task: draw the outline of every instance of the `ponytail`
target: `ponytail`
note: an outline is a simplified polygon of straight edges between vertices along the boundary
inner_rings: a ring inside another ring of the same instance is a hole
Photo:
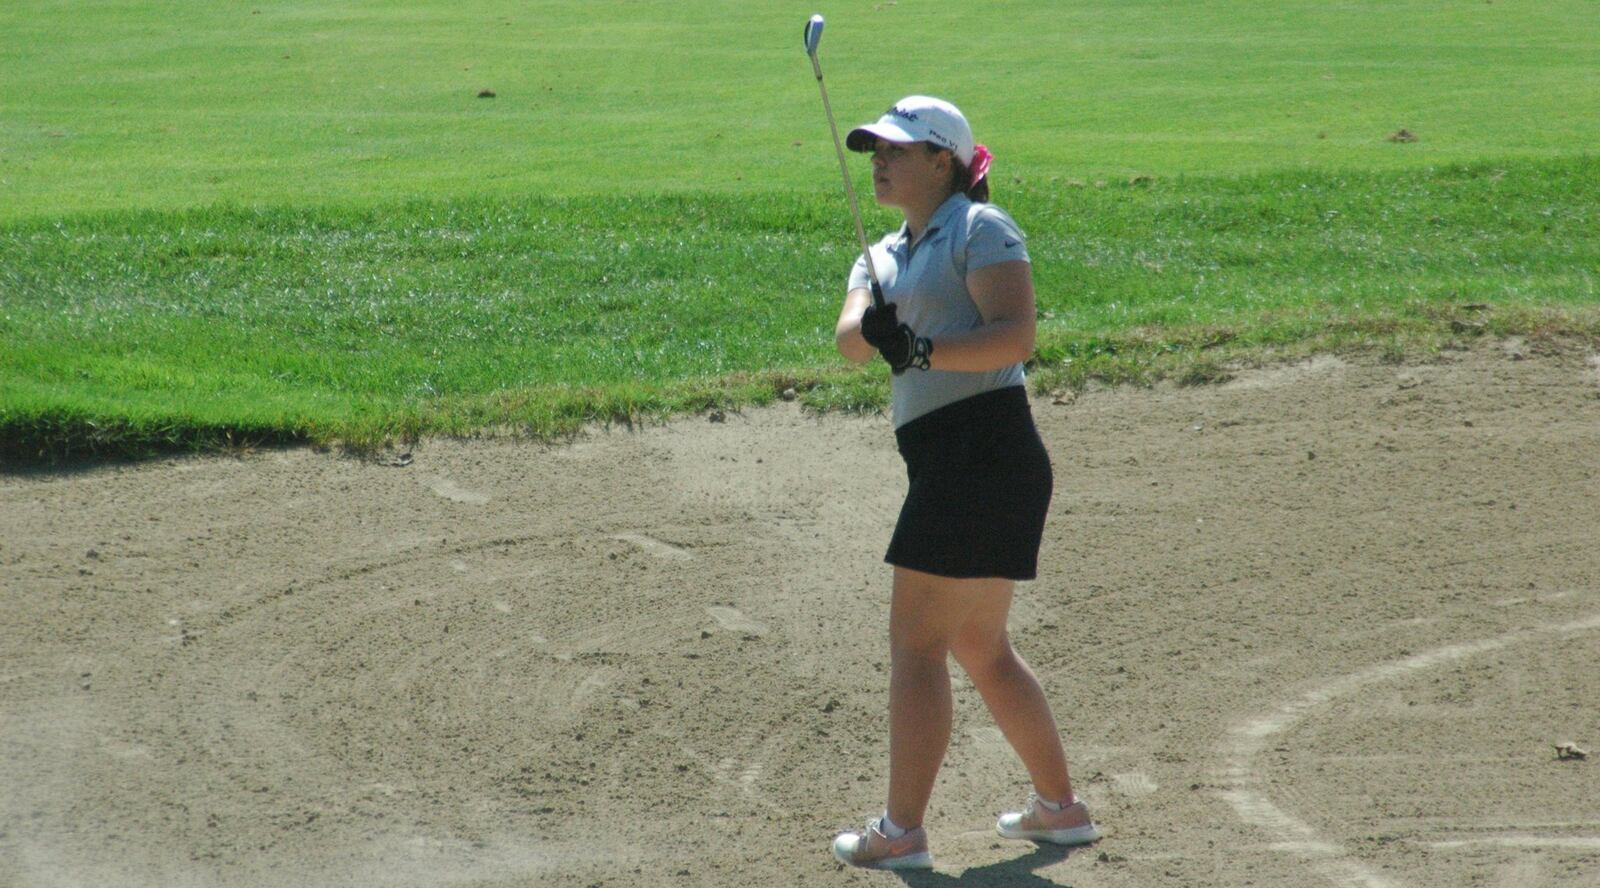
[[[990,202],[990,188],[987,172],[993,157],[985,146],[977,145],[971,165],[963,164],[952,152],[950,189],[952,193],[960,192],[973,202],[985,203]],[[944,150],[929,142],[924,142],[930,152]]]
[[[952,184],[957,190],[961,190],[969,200],[979,203],[985,203],[990,201],[990,189],[988,176],[984,175],[975,182],[971,182],[972,172],[970,168],[954,161],[955,171],[952,175]],[[972,183],[963,189],[961,185],[968,182]]]

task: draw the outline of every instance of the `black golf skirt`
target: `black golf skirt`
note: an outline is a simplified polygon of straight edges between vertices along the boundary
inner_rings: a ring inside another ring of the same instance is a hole
[[[907,466],[909,487],[885,560],[890,564],[945,577],[1034,579],[1053,480],[1048,456],[1034,424],[1024,387],[1013,386],[976,395],[937,409],[896,429],[897,446]]]

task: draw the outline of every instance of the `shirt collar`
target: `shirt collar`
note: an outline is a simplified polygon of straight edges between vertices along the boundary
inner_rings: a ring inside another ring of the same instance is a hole
[[[923,239],[925,240],[947,224],[951,216],[962,210],[971,203],[964,193],[956,192],[949,197],[935,212],[930,218]],[[903,222],[898,235],[897,246],[901,248],[908,247],[910,240],[909,225]]]

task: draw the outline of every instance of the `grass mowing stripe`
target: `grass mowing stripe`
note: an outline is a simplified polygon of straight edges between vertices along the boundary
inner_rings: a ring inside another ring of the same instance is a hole
[[[421,202],[378,208],[293,210],[220,207],[173,213],[114,213],[0,225],[0,440],[9,456],[218,444],[229,435],[371,444],[387,436],[502,428],[549,436],[584,422],[763,400],[792,384],[813,403],[858,406],[882,400],[882,374],[840,370],[830,331],[854,248],[848,213],[830,192]],[[1600,157],[1392,172],[1288,173],[1247,177],[1001,187],[998,197],[1031,235],[1042,321],[1035,380],[1048,385],[1171,374],[1201,380],[1262,349],[1437,343],[1465,304],[1492,304],[1491,324],[1472,317],[1467,329],[1531,329],[1552,323],[1591,333],[1600,258]],[[874,209],[872,228],[890,228],[893,216]]]

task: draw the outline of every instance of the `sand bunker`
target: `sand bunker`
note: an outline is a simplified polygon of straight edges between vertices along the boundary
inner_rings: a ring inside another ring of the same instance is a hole
[[[710,422],[695,417],[639,432],[596,430],[567,445],[425,441],[402,467],[295,450],[0,477],[0,886],[894,885],[896,876],[840,870],[827,851],[831,835],[877,810],[886,784],[887,570],[880,561],[905,483],[886,419],[811,415],[787,403]],[[927,820],[939,868],[911,884],[1077,885],[1592,885],[1600,866],[1600,764],[1552,752],[1558,742],[1600,747],[1600,381],[1589,351],[1484,348],[1413,366],[1337,357],[1255,372],[1214,388],[1093,391],[1064,404],[1034,402],[1058,478],[1039,579],[1019,592],[1012,632],[1055,702],[1078,784],[1111,837],[1072,856],[997,839],[992,817],[1026,793],[1026,776],[959,676],[954,740]]]

